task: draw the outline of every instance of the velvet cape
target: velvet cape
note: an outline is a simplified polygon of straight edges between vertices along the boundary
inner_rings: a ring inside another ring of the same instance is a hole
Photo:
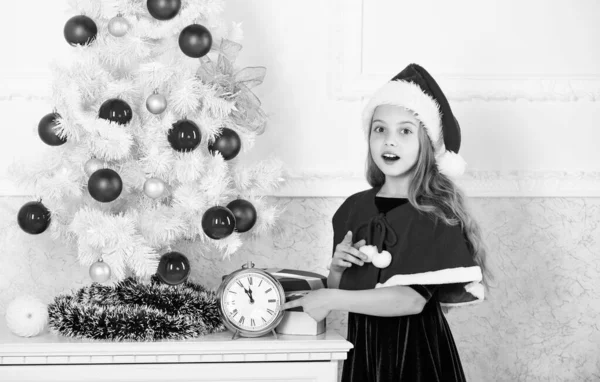
[[[333,249],[341,242],[348,231],[352,231],[353,244],[365,238],[367,245],[376,245],[380,253],[384,247],[392,256],[392,261],[388,267],[380,269],[368,262],[361,266],[353,266],[345,270],[340,282],[340,289],[360,290],[401,285],[438,285],[438,298],[441,305],[454,307],[479,302],[484,299],[484,289],[481,283],[482,277],[481,269],[476,263],[468,246],[468,242],[459,225],[449,226],[439,219],[436,223],[431,215],[417,210],[409,202],[397,207],[384,214],[379,212],[375,203],[375,198],[381,187],[376,187],[355,194],[347,198],[334,214],[332,221],[334,234]]]

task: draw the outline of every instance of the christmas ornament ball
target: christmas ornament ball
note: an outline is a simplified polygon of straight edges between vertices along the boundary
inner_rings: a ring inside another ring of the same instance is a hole
[[[10,331],[19,336],[24,337],[31,337],[40,334],[46,327],[48,320],[48,316],[47,305],[43,303],[37,298],[33,296],[26,295],[17,297],[8,304],[5,317],[6,323]]]
[[[146,107],[149,112],[153,114],[160,114],[166,110],[167,105],[167,101],[165,96],[161,94],[155,93],[147,97],[146,103]]]
[[[91,158],[85,163],[84,168],[85,173],[89,176],[90,176],[95,172],[98,170],[102,169],[107,166],[104,162],[96,158]]]
[[[231,202],[226,207],[234,214],[236,223],[236,231],[241,233],[249,231],[255,224],[257,219],[257,213],[255,207],[249,201],[242,199],[238,199]]]
[[[90,18],[84,15],[79,15],[71,18],[67,21],[64,27],[64,36],[68,43],[74,46],[77,45],[85,45],[91,43],[96,38],[97,32],[97,27],[94,21]]]
[[[392,258],[390,253],[385,250],[380,253],[375,254],[373,257],[372,262],[375,267],[380,268],[385,268],[389,266]]]
[[[239,153],[241,149],[241,140],[238,134],[234,130],[227,128],[223,128],[220,135],[216,137],[214,141],[209,146],[210,152],[219,151],[225,160],[230,160],[236,157]]]
[[[149,198],[156,199],[163,195],[165,188],[165,183],[160,179],[154,178],[150,178],[145,181],[144,186],[144,192]]]
[[[129,30],[130,26],[129,22],[122,16],[118,15],[118,16],[114,17],[109,21],[108,26],[108,30],[110,34],[116,37],[121,37],[127,34]]]
[[[88,180],[88,190],[91,196],[96,200],[100,202],[111,202],[118,198],[121,193],[123,185],[120,177],[118,173],[111,169],[100,169],[93,173]]]
[[[147,0],[147,8],[150,14],[155,18],[159,20],[169,20],[175,17],[179,11],[181,7],[181,0]]]
[[[212,36],[208,29],[202,25],[198,24],[193,24],[184,28],[181,32],[178,40],[180,48],[185,55],[194,58],[199,58],[204,56],[210,51],[212,44]]]
[[[181,152],[187,152],[192,151],[201,143],[201,133],[199,127],[193,122],[185,118],[174,123],[168,133],[168,140],[172,148]]]
[[[59,146],[66,143],[67,139],[59,137],[55,129],[58,124],[56,120],[62,116],[56,113],[50,113],[42,117],[38,125],[38,133],[43,142],[51,146]]]
[[[89,271],[89,275],[92,281],[99,283],[103,283],[110,279],[111,275],[111,271],[110,266],[101,259],[91,265]]]
[[[50,224],[51,219],[51,215],[48,209],[39,201],[32,201],[23,205],[19,210],[17,219],[19,225],[22,230],[30,234],[39,234],[45,231]]]
[[[228,208],[220,206],[216,206],[208,209],[204,214],[202,220],[202,228],[206,235],[212,239],[220,240],[232,234],[236,225],[236,220],[234,215]]]
[[[111,121],[121,125],[124,125],[131,121],[133,113],[131,108],[128,103],[118,98],[111,98],[113,99],[106,100],[101,106],[99,110],[99,118]]]
[[[186,256],[178,252],[172,251],[174,252],[169,252],[161,256],[157,270],[157,275],[161,281],[167,284],[172,285],[180,284],[187,280],[190,272],[190,263]]]

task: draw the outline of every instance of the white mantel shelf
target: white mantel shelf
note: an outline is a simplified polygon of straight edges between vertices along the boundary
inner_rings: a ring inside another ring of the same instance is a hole
[[[71,338],[47,332],[35,337],[25,338],[14,335],[8,329],[4,321],[0,319],[0,381],[25,381],[41,380],[54,381],[73,381],[78,380],[109,381],[118,374],[117,380],[172,381],[276,381],[336,381],[338,377],[338,366],[345,358],[353,345],[332,329],[318,336],[278,335],[277,339],[271,334],[258,338],[239,338],[232,341],[232,333],[228,331],[208,335],[189,340],[146,342],[118,342]],[[177,377],[172,375],[177,369]]]
[[[336,332],[331,330],[318,336],[296,336],[279,334],[276,340],[272,334],[258,338],[240,338],[232,340],[232,333],[228,331],[208,335],[189,340],[177,341],[142,342],[113,342],[71,338],[49,333],[29,338],[19,337],[9,332],[3,321],[0,330],[0,364],[7,365],[32,364],[146,363],[215,362],[261,362],[284,361],[319,361],[344,360],[352,345]]]

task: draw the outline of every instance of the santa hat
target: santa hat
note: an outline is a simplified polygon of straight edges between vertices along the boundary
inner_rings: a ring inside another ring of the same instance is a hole
[[[440,172],[449,177],[457,177],[464,173],[467,164],[458,153],[461,141],[460,127],[452,112],[448,101],[439,86],[430,74],[423,68],[416,64],[410,64],[382,87],[375,92],[363,111],[363,129],[367,140],[371,124],[372,118],[377,106],[384,105],[394,105],[403,107],[415,113],[416,118],[421,122],[433,144],[436,163]]]

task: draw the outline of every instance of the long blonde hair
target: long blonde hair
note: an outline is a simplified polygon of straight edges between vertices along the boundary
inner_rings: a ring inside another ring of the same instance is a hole
[[[433,145],[427,134],[422,123],[418,131],[420,146],[417,162],[414,167],[410,170],[413,176],[409,185],[408,196],[409,202],[418,210],[431,215],[436,224],[439,218],[448,225],[460,224],[467,241],[467,246],[476,264],[480,266],[483,274],[483,284],[489,288],[488,281],[494,279],[486,264],[487,250],[481,234],[480,226],[471,216],[469,211],[465,204],[465,198],[463,193],[450,178],[439,172],[435,160]],[[366,167],[366,178],[371,187],[381,187],[385,182],[385,175],[378,167],[372,157],[370,146],[371,129],[369,126],[369,146]]]

